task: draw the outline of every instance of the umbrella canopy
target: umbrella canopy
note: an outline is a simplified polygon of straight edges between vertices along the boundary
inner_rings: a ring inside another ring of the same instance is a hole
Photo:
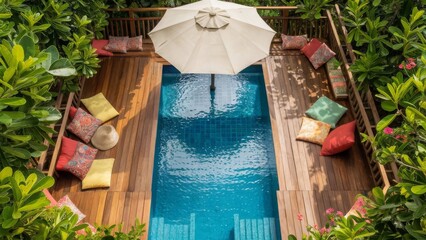
[[[260,17],[255,8],[228,2],[213,0],[203,0],[198,2],[167,10],[160,22],[149,34],[153,42],[156,52],[183,73],[235,74],[252,64],[268,56],[271,42],[275,32]]]

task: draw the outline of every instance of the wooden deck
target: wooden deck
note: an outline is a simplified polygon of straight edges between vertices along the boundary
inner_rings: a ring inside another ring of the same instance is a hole
[[[330,207],[343,211],[348,211],[357,193],[365,193],[373,187],[371,174],[358,145],[339,155],[331,157],[319,157],[320,146],[295,140],[304,113],[315,100],[324,95],[332,97],[329,90],[324,69],[314,70],[304,56],[295,53],[285,54],[275,49],[263,63],[272,127],[280,189],[277,193],[279,205],[281,232],[284,240],[290,232],[300,237],[307,224],[325,225],[325,210]],[[162,63],[152,55],[137,57],[121,57],[107,58],[102,61],[102,67],[97,76],[86,81],[82,97],[89,97],[101,91],[120,113],[118,117],[107,123],[115,126],[120,136],[117,146],[109,151],[99,151],[97,158],[115,157],[116,161],[114,165],[111,188],[81,191],[81,181],[69,174],[61,173],[53,190],[54,197],[59,198],[67,194],[87,216],[86,220],[91,223],[106,224],[124,223],[124,230],[128,230],[136,218],[141,219],[148,227],[151,202],[151,185],[154,158]],[[351,121],[353,116],[348,112],[339,123]],[[297,221],[297,213],[303,214],[304,218],[302,222]],[[348,103],[339,101],[343,106]]]

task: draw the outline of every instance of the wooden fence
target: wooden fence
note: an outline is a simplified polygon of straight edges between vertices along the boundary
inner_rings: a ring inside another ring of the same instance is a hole
[[[256,8],[261,16],[268,25],[277,32],[277,37],[282,33],[290,35],[296,35],[307,34],[309,38],[314,37],[325,39],[329,35],[328,21],[327,17],[322,17],[315,21],[306,20],[296,16],[297,7],[267,7],[264,6]],[[105,29],[104,34],[106,37],[111,36],[128,36],[132,37],[142,35],[145,39],[149,38],[148,33],[153,29],[163,16],[167,8],[127,8],[118,10],[109,9],[110,15],[108,27]]]

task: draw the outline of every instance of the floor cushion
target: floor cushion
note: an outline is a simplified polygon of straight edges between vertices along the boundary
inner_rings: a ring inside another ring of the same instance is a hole
[[[123,53],[127,53],[127,46],[129,38],[130,37],[117,37],[111,36],[110,35],[108,44],[104,47],[105,50],[113,52]]]
[[[87,216],[81,212],[78,208],[71,200],[68,196],[69,195],[66,195],[60,199],[57,204],[58,207],[60,208],[65,206],[70,208],[71,211],[78,216],[78,222],[79,222],[85,218]]]
[[[106,50],[104,48],[108,43],[110,41],[103,39],[99,40],[95,39],[92,42],[92,48],[96,49],[96,54],[99,56],[113,56],[113,53]]]
[[[290,35],[281,34],[282,42],[282,48],[290,50],[291,49],[301,49],[308,43],[307,36],[308,35],[289,36]]]
[[[330,130],[330,126],[329,124],[305,117],[303,117],[302,120],[302,124],[299,132],[296,138],[298,140],[300,140],[322,145],[328,134]]]
[[[90,168],[94,159],[95,159],[98,150],[82,143],[65,137],[62,137],[61,152],[56,166],[56,170],[61,171],[67,171],[71,173],[82,180],[84,179]],[[71,158],[70,156],[71,152],[72,154]]]
[[[335,56],[335,53],[324,43],[322,43],[318,40],[314,38],[313,40],[300,50],[304,53],[304,54],[309,60],[315,69],[317,69],[327,62],[329,60]]]
[[[330,133],[325,140],[322,146],[322,149],[320,153],[321,156],[333,155],[344,151],[350,148],[354,145],[355,141],[355,135],[354,133],[357,122],[353,121],[342,125],[338,127],[332,131]]]
[[[127,51],[142,51],[143,49],[143,45],[142,36],[136,36],[138,37],[133,37],[128,39],[127,46]]]
[[[86,176],[82,181],[82,189],[100,188],[105,187],[110,187],[111,178],[114,161],[114,158],[109,158],[107,159],[95,159],[92,164],[90,169]]]
[[[67,127],[67,130],[71,132],[77,136],[81,139],[86,143],[88,143],[93,135],[97,129],[102,123],[102,121],[91,115],[79,107],[74,117],[71,122]]]
[[[330,124],[332,128],[335,128],[336,124],[347,110],[347,108],[333,101],[325,96],[321,96],[305,113],[314,119]]]
[[[56,170],[61,171],[63,170],[65,166],[71,159],[74,155],[77,147],[77,144],[78,142],[72,139],[63,136],[61,140],[61,147],[60,152],[56,165]]]
[[[333,58],[329,60],[326,64],[327,73],[331,84],[331,89],[333,94],[335,98],[347,98],[348,94],[347,93],[347,87],[346,80],[341,69],[339,61],[333,57]]]
[[[102,93],[99,93],[89,98],[81,99],[81,101],[92,115],[103,122],[105,122],[119,115],[119,114],[116,109],[112,106]]]

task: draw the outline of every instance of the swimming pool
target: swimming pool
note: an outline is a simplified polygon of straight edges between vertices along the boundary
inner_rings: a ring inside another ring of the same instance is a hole
[[[279,239],[279,229],[276,196],[278,186],[271,129],[262,69],[259,64],[248,68],[236,76],[216,75],[216,91],[210,92],[210,75],[181,74],[171,66],[164,66],[163,71],[152,192],[152,203],[149,239],[153,240],[162,239],[220,240],[243,239]]]

